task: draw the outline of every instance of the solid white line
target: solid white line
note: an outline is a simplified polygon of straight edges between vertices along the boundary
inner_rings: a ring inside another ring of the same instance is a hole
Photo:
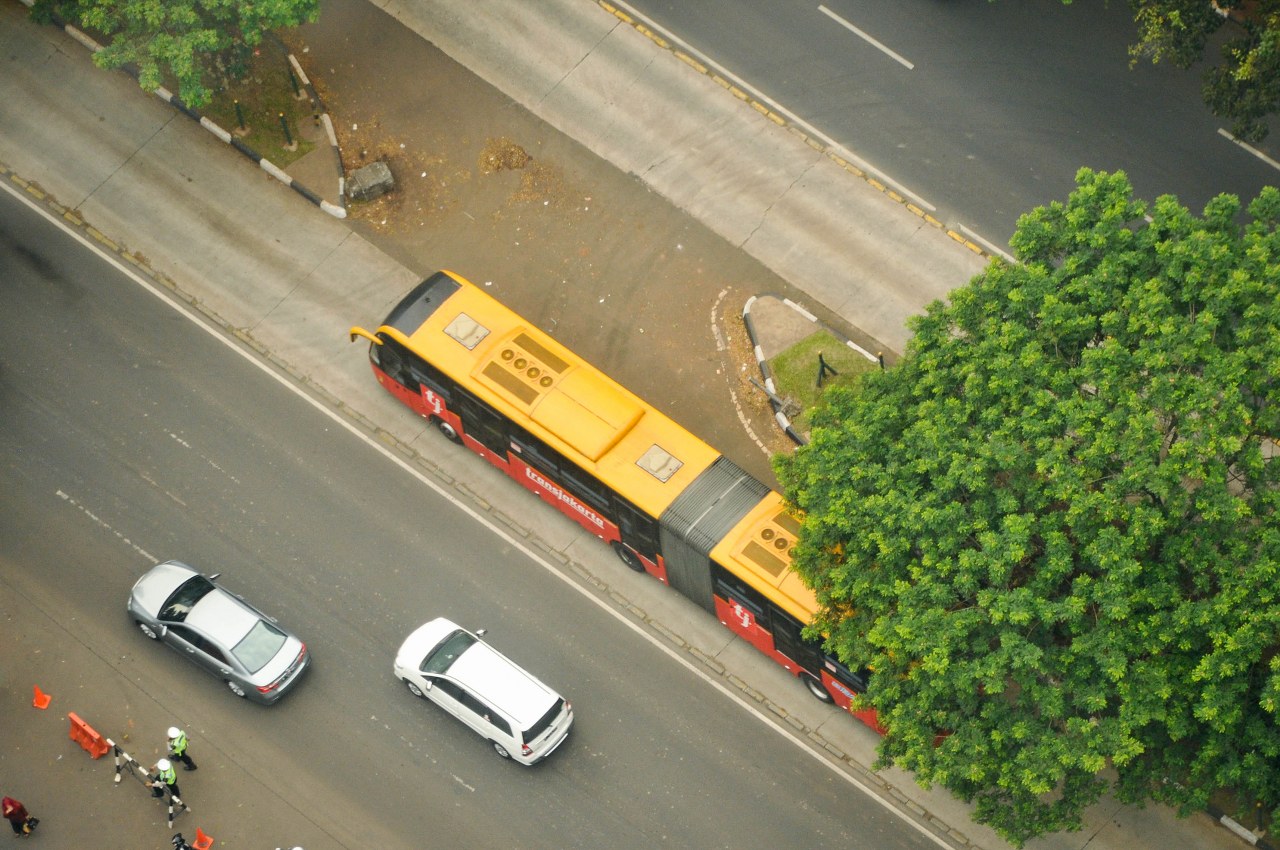
[[[214,338],[416,479],[433,490],[581,595],[701,679],[735,702],[750,714],[786,738],[798,748],[944,849],[953,850],[952,846],[886,800],[872,789],[824,756],[793,732],[758,709],[738,693],[714,678],[633,620],[602,600],[504,529],[477,511],[387,447],[367,435],[354,424],[269,367],[254,354],[239,346],[220,329],[210,324],[98,245],[34,202],[3,180],[0,186],[68,234]],[[848,722],[858,722],[850,716]]]
[[[914,70],[914,65],[910,62],[889,48],[821,4],[817,9],[830,18],[901,64],[909,70]]]
[[[1219,128],[1217,133],[1255,156],[1275,169],[1280,170],[1280,163],[1248,144],[1240,140],[1225,129]]]

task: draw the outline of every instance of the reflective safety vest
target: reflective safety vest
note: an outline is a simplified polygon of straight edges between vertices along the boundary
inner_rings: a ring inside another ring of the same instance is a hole
[[[161,770],[157,769],[157,778],[162,781],[167,785],[173,785],[176,781],[176,772],[172,766],[172,765],[166,770]]]
[[[180,732],[178,736],[169,740],[169,745],[171,753],[177,756],[183,755],[188,744],[188,739],[184,732]]]

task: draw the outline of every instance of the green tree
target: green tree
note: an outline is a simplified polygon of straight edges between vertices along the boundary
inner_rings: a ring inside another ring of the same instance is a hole
[[[945,304],[934,303],[913,324],[914,337],[901,364],[828,395],[806,446],[775,464],[787,498],[805,517],[793,564],[819,597],[820,611],[812,627],[847,664],[874,668],[866,698],[889,732],[880,745],[881,762],[910,768],[922,785],[941,784],[976,805],[976,817],[1017,844],[1050,831],[1079,828],[1081,812],[1113,782],[1122,800],[1165,800],[1187,812],[1204,806],[1211,791],[1229,786],[1273,809],[1280,803],[1280,463],[1274,461],[1280,416],[1280,191],[1268,187],[1250,206],[1246,225],[1235,197],[1218,196],[1198,218],[1168,195],[1149,205],[1134,199],[1126,176],[1081,170],[1070,199],[1023,215],[1012,243],[1020,263],[996,261]]]
[[[1280,110],[1280,0],[1214,0],[1130,0],[1139,30],[1139,40],[1129,49],[1132,60],[1150,59],[1154,64],[1166,59],[1185,71],[1201,58],[1209,38],[1225,23],[1227,12],[1241,11],[1241,33],[1222,46],[1222,62],[1207,69],[1204,80],[1204,99],[1214,114],[1231,120],[1233,135],[1249,141],[1261,141],[1268,133],[1267,118]]]
[[[1222,46],[1222,63],[1211,67],[1204,74],[1203,98],[1214,115],[1231,120],[1233,134],[1246,141],[1259,142],[1269,134],[1268,119],[1280,110],[1280,0],[1129,0],[1138,30],[1138,38],[1130,48],[1131,66],[1142,60],[1149,60],[1154,64],[1167,60],[1184,71],[1202,58],[1209,40],[1235,12],[1242,32]],[[1062,0],[1064,5],[1070,5],[1073,0]]]
[[[1205,76],[1204,97],[1214,114],[1232,119],[1232,134],[1248,141],[1261,141],[1268,133],[1267,119],[1280,110],[1280,0],[1271,0],[1269,18],[1262,24],[1246,22],[1245,35],[1223,46],[1224,63],[1209,70]]]
[[[179,98],[196,109],[208,104],[220,78],[239,75],[249,54],[269,30],[315,21],[318,15],[318,0],[36,0],[32,14],[41,21],[56,15],[103,36],[109,44],[94,56],[95,63],[104,68],[117,68],[129,64],[136,66],[141,87],[152,92],[169,79],[176,82]]]

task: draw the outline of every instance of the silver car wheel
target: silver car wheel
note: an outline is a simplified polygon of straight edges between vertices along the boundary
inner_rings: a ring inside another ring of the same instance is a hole
[[[425,697],[425,695],[419,687],[411,681],[405,680],[406,686],[410,693],[419,698]]]
[[[507,749],[499,743],[495,741],[491,742],[491,743],[496,753],[503,759],[510,759],[511,756]]]
[[[157,640],[159,636],[155,630],[149,625],[141,621],[137,621],[137,625],[141,632],[148,638],[153,640]]]
[[[246,691],[239,683],[227,679],[226,684],[231,692],[237,696],[243,698],[246,696]]]

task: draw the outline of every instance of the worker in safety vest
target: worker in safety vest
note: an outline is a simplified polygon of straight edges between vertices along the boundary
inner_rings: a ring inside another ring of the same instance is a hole
[[[170,758],[183,763],[186,770],[191,771],[197,770],[197,766],[187,752],[188,740],[184,731],[177,727],[170,727],[167,734],[168,738],[167,742]]]
[[[151,779],[152,797],[162,797],[166,787],[172,796],[182,798],[176,780],[176,773],[168,759],[161,758],[157,762]]]

